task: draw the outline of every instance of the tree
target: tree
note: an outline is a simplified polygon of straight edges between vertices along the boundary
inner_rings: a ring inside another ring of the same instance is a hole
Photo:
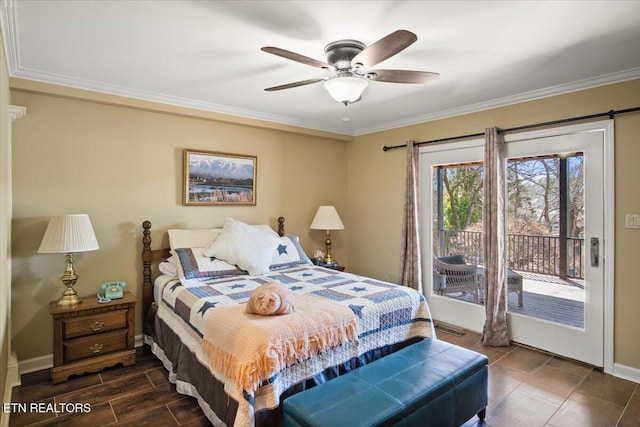
[[[559,194],[559,156],[547,156],[533,159],[513,159],[509,161],[507,168],[508,196],[509,202],[507,206],[508,218],[507,224],[510,232],[539,235],[557,235],[560,217]],[[584,218],[584,173],[582,152],[567,156],[569,175],[569,209],[567,216],[569,236],[578,237],[582,235]]]
[[[464,230],[482,220],[482,208],[483,168],[480,164],[471,166],[457,167],[446,168],[443,178],[443,182],[445,189],[444,202],[444,225],[445,229]]]
[[[536,157],[511,159],[507,162],[506,226],[509,237],[509,262],[516,262],[524,268],[548,268],[551,259],[557,259],[557,246],[551,246],[559,234],[560,216],[560,202],[559,191],[561,155],[550,154]],[[482,211],[483,165],[479,162],[438,167],[441,171],[443,191],[442,198],[442,222],[434,243],[435,253],[461,253],[467,256],[482,257]],[[584,159],[582,153],[566,154],[569,186],[569,203],[566,217],[569,237],[582,238],[584,231]],[[545,247],[532,250],[532,242],[547,242]],[[569,249],[569,258],[583,252]],[[583,245],[579,239],[572,239],[570,244]],[[436,226],[438,212],[434,211],[434,231]]]

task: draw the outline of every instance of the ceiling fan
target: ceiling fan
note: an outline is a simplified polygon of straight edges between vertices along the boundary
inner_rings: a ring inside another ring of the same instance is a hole
[[[332,97],[346,106],[360,100],[369,80],[382,82],[420,84],[430,81],[438,77],[438,73],[410,70],[370,69],[375,65],[395,55],[417,41],[417,36],[412,32],[405,30],[397,30],[368,46],[358,40],[339,40],[328,44],[324,50],[327,58],[326,63],[309,57],[280,48],[268,46],[260,48],[263,51],[311,66],[328,70],[334,73],[332,77],[310,79],[267,88],[264,91],[275,91],[302,86],[324,81],[324,87]]]

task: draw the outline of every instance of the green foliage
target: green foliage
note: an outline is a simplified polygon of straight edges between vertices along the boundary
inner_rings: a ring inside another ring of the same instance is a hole
[[[556,155],[548,157],[513,159],[508,162],[506,170],[507,192],[506,196],[507,224],[508,232],[518,234],[551,235],[558,233],[559,209],[559,159]],[[477,163],[449,165],[442,168],[443,187],[443,229],[448,230],[480,230],[482,226],[483,166]],[[583,217],[584,213],[583,198],[583,158],[581,152],[567,156],[570,199],[568,216],[569,236],[580,236],[583,232]]]
[[[482,176],[483,170],[482,166],[465,166],[467,167],[446,168],[444,176],[444,181],[445,191],[443,201],[444,225],[445,229],[464,230],[482,221],[482,191],[483,181]]]
[[[455,212],[454,212],[449,194],[445,194],[444,203],[444,223],[445,229],[457,229],[464,230],[482,220],[482,208],[481,203],[474,203],[468,193],[464,193],[456,192]]]

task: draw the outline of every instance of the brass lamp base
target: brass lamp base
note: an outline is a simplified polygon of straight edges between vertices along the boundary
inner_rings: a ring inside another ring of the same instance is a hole
[[[61,279],[66,288],[61,297],[57,302],[58,306],[70,307],[75,306],[81,303],[82,299],[77,296],[77,292],[74,288],[74,286],[77,281],[78,277],[73,266],[73,253],[67,253],[66,260],[67,265],[64,273]]]
[[[61,298],[57,301],[57,306],[72,307],[78,305],[82,302],[82,299],[75,294],[73,295],[69,295],[63,294]],[[74,288],[73,291],[75,291]]]
[[[331,245],[332,243],[330,237],[330,231],[326,229],[325,249],[326,247],[325,255],[322,261],[325,264],[337,264],[337,262],[331,253]]]

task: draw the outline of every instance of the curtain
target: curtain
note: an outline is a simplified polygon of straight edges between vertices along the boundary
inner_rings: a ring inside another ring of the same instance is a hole
[[[505,223],[504,216],[505,190],[504,141],[497,128],[486,128],[485,133],[485,175],[483,213],[484,245],[484,254],[486,270],[485,279],[485,301],[486,319],[482,335],[482,344],[489,346],[509,346],[509,333],[506,318],[506,302],[505,295],[506,291],[505,278]]]
[[[406,153],[406,179],[402,234],[401,263],[400,284],[417,290],[422,294],[422,283],[421,260],[419,236],[418,193],[418,147],[414,145],[414,141],[408,141]]]

